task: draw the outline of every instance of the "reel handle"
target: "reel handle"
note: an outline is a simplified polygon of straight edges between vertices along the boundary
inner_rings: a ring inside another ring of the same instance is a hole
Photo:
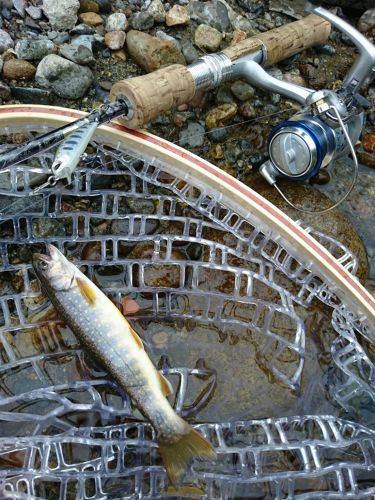
[[[110,100],[116,100],[124,97],[130,105],[130,115],[118,119],[122,124],[129,128],[135,129],[141,127],[150,120],[181,104],[188,102],[194,95],[197,89],[203,87],[198,85],[199,76],[191,70],[197,63],[191,66],[175,65],[160,69],[150,74],[117,82],[111,89]],[[243,56],[251,54],[265,66],[269,66],[314,45],[322,43],[328,38],[330,31],[330,23],[318,16],[312,14],[303,19],[247,39],[231,47],[226,48],[216,56],[227,59],[228,71],[229,73],[231,62]],[[207,89],[215,85],[207,85]],[[212,68],[214,73],[216,68]]]

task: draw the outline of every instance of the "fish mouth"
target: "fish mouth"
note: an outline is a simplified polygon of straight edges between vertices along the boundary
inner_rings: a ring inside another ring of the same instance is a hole
[[[44,262],[49,263],[55,260],[58,260],[59,256],[60,253],[58,249],[51,244],[46,244],[48,254],[34,253],[32,257],[32,261],[35,262],[41,261]]]
[[[32,262],[34,265],[39,262],[51,263],[52,259],[49,255],[38,253],[34,253],[32,256]]]

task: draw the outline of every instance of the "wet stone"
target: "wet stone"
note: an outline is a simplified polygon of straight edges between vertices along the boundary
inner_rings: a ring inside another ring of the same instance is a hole
[[[11,91],[10,87],[5,83],[6,82],[0,81],[0,99],[4,101],[6,101],[10,99],[11,95]]]
[[[177,64],[185,64],[185,60],[182,54],[177,48],[175,44],[169,41],[165,41],[141,32],[141,31],[132,30],[128,32],[126,41],[128,51],[133,60],[147,72],[155,71],[156,70],[163,66],[176,63]]]
[[[125,42],[126,36],[125,32],[121,31],[115,31],[111,32],[106,33],[104,38],[105,44],[109,49],[114,50],[118,50],[120,49],[124,46]]]
[[[101,16],[94,12],[86,12],[79,15],[79,18],[81,22],[89,26],[97,27],[103,24],[103,19]]]
[[[189,40],[185,40],[181,42],[181,47],[182,53],[186,60],[187,64],[191,64],[196,61],[199,57],[199,55],[197,51],[193,45]]]
[[[135,30],[145,31],[153,27],[154,23],[154,19],[152,15],[147,11],[136,12],[131,18],[130,21],[131,27]]]
[[[223,141],[227,138],[228,134],[226,129],[223,127],[219,127],[217,128],[213,128],[209,130],[208,135],[211,141],[216,142],[214,143],[219,143]]]
[[[85,67],[80,66],[73,62],[53,54],[44,58],[38,66],[36,76],[36,80],[39,85],[45,88],[50,88],[58,95],[66,98],[77,99],[83,96],[93,82],[93,75],[90,69]]]
[[[375,151],[375,134],[365,133],[362,139],[362,145],[366,152],[370,153],[374,153]]]
[[[22,17],[26,16],[25,15],[25,9],[26,5],[25,0],[13,0],[13,5],[18,14]]]
[[[153,0],[147,10],[148,13],[153,17],[154,21],[158,23],[162,23],[165,21],[166,13],[165,9],[161,0]]]
[[[24,39],[19,41],[18,41],[15,47],[15,51],[18,59],[33,60],[39,60],[48,55],[52,53],[54,49],[54,44],[51,40],[45,39]]]
[[[224,124],[236,115],[237,111],[237,106],[234,102],[230,104],[223,104],[217,107],[213,108],[207,113],[206,118],[206,126],[209,128],[214,128],[220,126]]]
[[[5,31],[1,29],[0,30],[0,54],[4,52],[8,49],[13,47],[14,45],[14,43],[10,35]]]
[[[163,31],[162,30],[158,30],[155,34],[158,39],[169,41],[173,43],[174,43],[177,48],[177,49],[181,51],[181,45],[179,41],[175,38],[169,35]]]
[[[358,28],[361,32],[365,33],[371,29],[375,27],[375,8],[373,8],[364,12],[364,13],[359,20],[358,24]]]
[[[125,31],[128,25],[127,16],[123,13],[114,13],[107,18],[107,21],[105,27],[105,31],[109,32],[112,31],[116,31],[120,30]]]
[[[92,26],[88,26],[87,24],[82,23],[77,25],[70,31],[71,36],[72,35],[91,35],[95,34],[95,30]]]
[[[198,2],[193,2],[190,4],[190,8],[189,12],[192,20],[197,21],[202,24],[206,24],[222,32],[228,31],[231,23],[230,22],[227,9],[224,4],[217,0],[218,1]]]
[[[60,30],[68,30],[73,28],[77,21],[78,17],[77,15],[79,7],[79,0],[43,0],[42,8],[51,25],[53,29]]]
[[[190,17],[188,13],[187,8],[179,5],[175,5],[167,12],[165,21],[167,26],[171,26],[188,24],[190,20]]]
[[[190,148],[198,147],[203,145],[204,141],[205,132],[205,128],[200,124],[196,122],[190,122],[187,127],[187,128],[181,131],[179,137],[179,145]]]
[[[217,50],[220,46],[222,39],[222,34],[216,29],[202,23],[196,30],[194,36],[195,43],[199,48],[207,50],[213,52]]]
[[[78,64],[88,64],[92,63],[95,59],[91,50],[85,45],[65,44],[60,47],[60,55]]]
[[[3,75],[5,79],[12,80],[17,80],[24,79],[28,80],[33,78],[35,74],[36,70],[35,66],[27,61],[18,59],[12,59],[5,62],[3,68]]]
[[[90,12],[99,13],[99,5],[97,1],[95,0],[80,0],[80,7],[79,12],[82,13]]]
[[[32,228],[34,236],[38,238],[43,237],[61,236],[65,236],[65,228],[63,224],[55,219],[34,219],[32,224]]]
[[[12,87],[11,91],[13,98],[18,100],[24,103],[30,104],[34,104],[36,101],[40,104],[51,104],[52,99],[51,98],[51,92],[47,90],[29,87]]]
[[[235,97],[241,101],[245,101],[252,98],[255,94],[255,90],[252,86],[245,82],[239,81],[235,81],[231,86],[231,90]]]

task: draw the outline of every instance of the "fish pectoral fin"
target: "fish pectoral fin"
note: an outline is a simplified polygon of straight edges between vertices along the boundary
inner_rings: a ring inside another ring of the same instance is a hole
[[[173,388],[170,382],[169,381],[162,373],[158,372],[159,378],[160,387],[163,394],[166,397],[174,393]]]
[[[93,305],[95,303],[96,299],[96,295],[95,291],[92,287],[91,288],[89,283],[78,277],[76,280],[77,285],[82,295],[85,299],[89,305]]]
[[[144,346],[142,341],[138,334],[130,327],[129,328],[130,333],[135,341],[139,347],[140,349],[144,349]]]

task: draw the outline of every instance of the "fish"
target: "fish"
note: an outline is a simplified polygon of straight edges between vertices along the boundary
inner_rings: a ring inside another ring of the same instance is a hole
[[[190,461],[194,458],[215,459],[216,454],[210,442],[175,412],[166,397],[172,393],[172,388],[168,380],[158,371],[145,351],[142,340],[134,330],[124,316],[110,299],[53,245],[47,244],[48,254],[33,253],[32,263],[44,294],[48,297],[60,316],[76,335],[84,349],[102,364],[121,387],[125,389],[141,412],[155,429],[160,452],[170,483],[177,488],[180,484]]]

